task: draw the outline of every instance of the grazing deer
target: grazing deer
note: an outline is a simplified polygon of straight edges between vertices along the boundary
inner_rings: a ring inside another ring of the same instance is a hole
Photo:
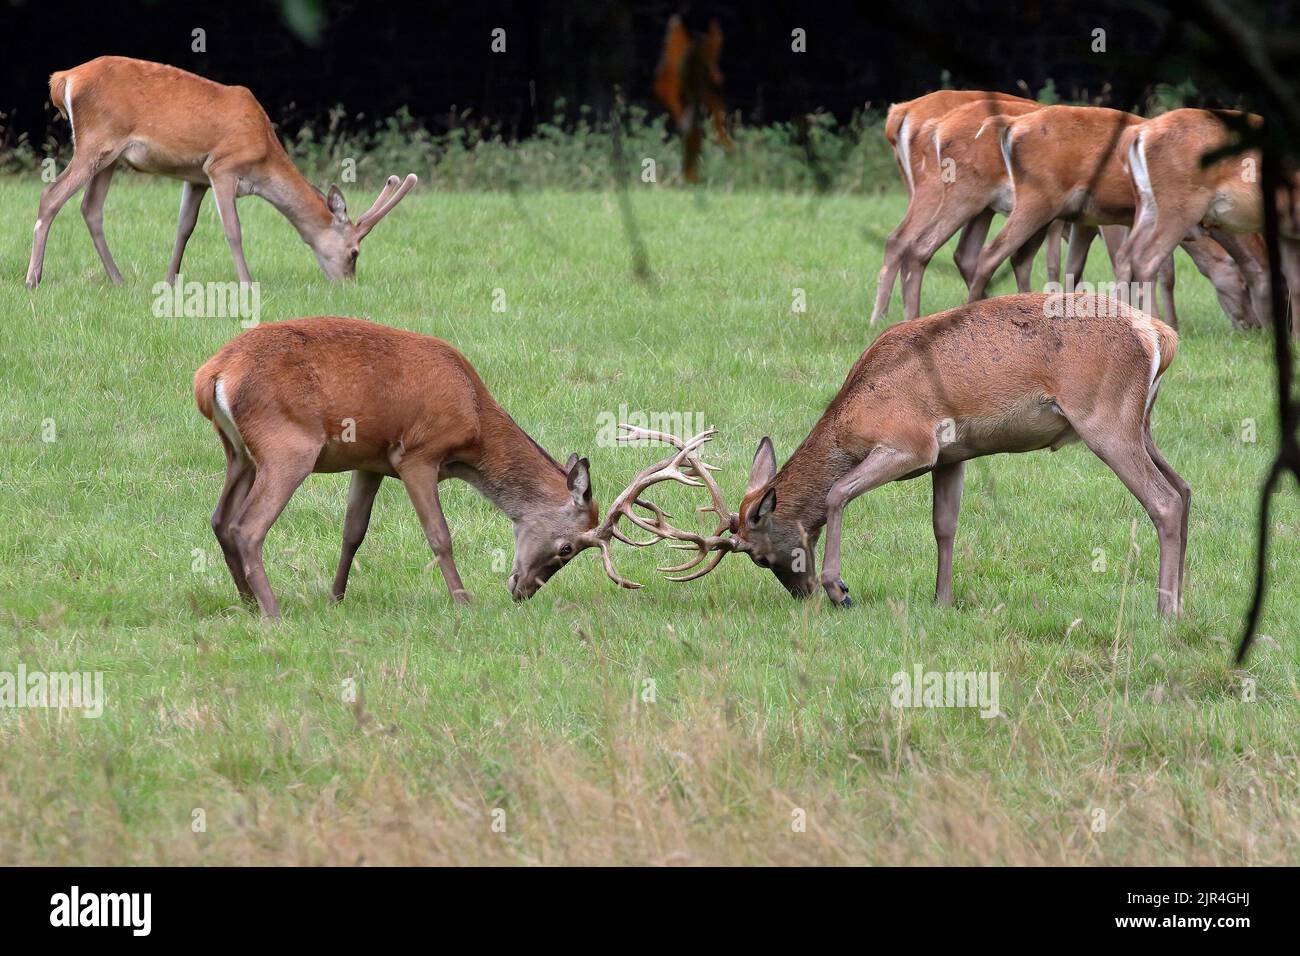
[[[1258,181],[1259,153],[1253,150],[1236,154],[1228,153],[1206,166],[1201,159],[1238,141],[1238,134],[1231,131],[1225,120],[1242,120],[1243,113],[1177,108],[1126,131],[1119,144],[1136,196],[1135,224],[1121,255],[1122,281],[1146,282],[1156,266],[1189,234],[1207,232],[1234,255],[1249,280],[1255,325],[1269,325],[1267,253],[1259,234],[1263,229],[1263,201]],[[1287,196],[1279,197],[1282,270],[1290,290],[1292,315],[1300,308],[1300,227]],[[1251,115],[1245,121],[1258,126],[1261,118]]]
[[[944,142],[964,145],[973,140],[981,122],[993,115],[1020,115],[1042,107],[1035,100],[994,92],[942,90],[890,107],[884,129],[908,192],[909,202],[904,218],[886,240],[884,258],[878,279],[876,299],[869,325],[886,315],[895,280],[901,268],[904,276],[903,299],[905,319],[919,316],[920,286],[927,263],[942,242],[926,255],[919,234],[941,231],[931,221],[956,222],[943,241],[959,228],[963,231],[953,256],[959,272],[967,283],[991,223],[993,210],[976,210],[960,218],[943,204],[949,193],[944,189],[942,156],[936,155],[933,166],[929,161],[938,144],[937,125],[953,118],[943,134]],[[977,153],[963,159],[985,161],[973,169],[963,168],[960,175],[972,174],[976,179],[961,186],[978,192],[980,179],[990,177],[1004,181],[1007,175],[995,147],[984,157]],[[1050,282],[1059,279],[1061,229],[1058,223],[1048,231],[1047,269]],[[1016,275],[1020,291],[1029,291],[1028,278],[1033,256],[1032,249],[1024,265],[1018,257]]]
[[[922,279],[931,257],[959,230],[963,230],[953,258],[964,281],[969,281],[995,212],[1010,213],[1013,204],[1010,181],[994,135],[977,136],[990,115],[1018,116],[1041,108],[1033,101],[1012,98],[1006,101],[973,100],[915,125],[910,147],[898,150],[900,168],[906,160],[911,167],[907,179],[910,199],[904,218],[887,239],[870,325],[886,314],[893,284],[900,269],[903,273],[903,312],[905,320],[919,316]],[[1037,245],[1028,242],[1012,257],[1019,291],[1030,291],[1030,274]],[[1053,260],[1049,250],[1049,280]]]
[[[350,318],[315,317],[261,325],[237,336],[196,372],[193,389],[200,412],[213,423],[226,455],[226,479],[211,523],[238,591],[271,618],[280,614],[263,565],[262,547],[266,534],[300,484],[310,473],[352,471],[341,557],[331,591],[333,600],[343,599],[352,560],[365,535],[376,495],[384,476],[402,480],[455,603],[469,600],[453,559],[451,536],[440,505],[437,484],[446,477],[464,479],[509,516],[514,525],[515,555],[507,586],[515,600],[527,599],[582,549],[599,548],[608,577],[624,588],[641,587],[618,576],[608,551],[611,538],[628,540],[616,526],[635,500],[637,485],[616,499],[605,520],[599,524],[587,459],[572,455],[563,467],[531,439],[494,400],[468,360],[449,344],[439,339]],[[644,471],[636,481],[652,483],[667,478],[698,485],[681,461],[712,434],[705,432],[683,451]]]
[[[933,526],[938,548],[936,602],[952,603],[952,560],[966,460],[987,455],[1053,449],[1080,439],[1113,470],[1151,516],[1159,538],[1158,613],[1178,614],[1181,606],[1191,488],[1162,457],[1151,436],[1151,412],[1162,378],[1175,356],[1178,339],[1173,329],[1117,300],[1089,294],[1035,293],[994,298],[895,325],[880,335],[854,365],[836,397],[791,458],[779,470],[770,438],[760,441],[738,513],[729,512],[706,466],[691,451],[685,459],[709,490],[719,523],[713,535],[702,535],[673,527],[658,513],[638,526],[696,552],[686,563],[662,570],[691,572],[671,580],[691,580],[709,573],[727,552],[742,552],[774,575],[796,597],[810,596],[818,584],[812,553],[824,526],[827,536],[820,581],[832,602],[843,607],[851,603],[839,569],[843,510],[856,497],[886,483],[931,474],[933,486]]]
[[[1072,222],[1068,257],[1063,271],[1068,281],[1081,279],[1091,243],[1102,226],[1131,226],[1137,202],[1118,147],[1126,131],[1145,122],[1134,114],[1098,107],[1051,106],[1016,118],[991,117],[984,132],[995,132],[1012,185],[1015,205],[999,235],[979,255],[970,284],[969,302],[983,298],[987,283],[1002,261],[1026,244],[1040,242],[1043,231],[1057,218]],[[1240,309],[1241,287],[1238,277],[1223,268],[1223,254],[1215,243],[1196,237],[1187,240],[1183,246],[1201,271],[1214,282],[1226,309]],[[1163,313],[1173,327],[1178,326],[1173,294],[1174,270],[1170,251],[1149,276],[1159,281],[1164,294]],[[1122,274],[1124,249],[1108,234],[1108,247]],[[1236,312],[1230,312],[1235,325],[1241,319]]]
[[[325,194],[307,181],[291,162],[264,110],[247,87],[222,85],[171,66],[109,55],[50,76],[50,100],[71,125],[75,154],[65,171],[41,193],[26,286],[34,289],[41,280],[46,241],[54,216],[79,189],[87,187],[81,209],[94,245],[112,282],[123,281],[103,233],[103,206],[118,160],[140,171],[183,181],[176,239],[166,278],[174,283],[205,192],[211,187],[241,283],[252,282],[243,251],[236,199],[246,195],[262,196],[290,220],[331,281],[354,277],[361,242],[418,181],[413,173],[400,183],[392,176],[370,209],[354,222],[349,220],[344,198],[335,185]]]

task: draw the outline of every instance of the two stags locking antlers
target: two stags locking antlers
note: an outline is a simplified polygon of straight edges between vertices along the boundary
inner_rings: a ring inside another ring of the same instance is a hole
[[[712,427],[687,441],[668,433],[644,429],[620,423],[619,427],[628,431],[617,440],[627,442],[646,440],[662,442],[678,449],[676,453],[643,470],[613,502],[602,526],[612,536],[626,544],[636,547],[649,547],[664,539],[676,542],[672,547],[696,552],[694,557],[679,565],[658,568],[662,573],[682,575],[667,579],[680,582],[690,581],[702,577],[714,569],[728,551],[737,550],[739,539],[723,536],[737,530],[739,517],[728,510],[720,490],[710,473],[718,469],[700,460],[698,450],[718,432]],[[694,487],[706,487],[713,503],[697,508],[698,512],[711,512],[717,516],[718,523],[714,533],[706,536],[676,528],[668,522],[669,514],[642,496],[650,486],[669,480]],[[614,569],[607,544],[602,544],[601,549],[607,575],[623,588],[640,588],[640,584],[623,579]],[[620,518],[655,536],[646,540],[633,539],[618,529]],[[649,519],[635,512],[637,506],[654,516]]]

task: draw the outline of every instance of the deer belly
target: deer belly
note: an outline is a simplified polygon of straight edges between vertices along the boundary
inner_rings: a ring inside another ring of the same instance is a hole
[[[320,473],[328,473],[358,470],[381,474],[391,477],[397,476],[390,460],[388,444],[375,445],[355,440],[346,440],[349,436],[345,432],[328,440],[319,453],[313,471]]]
[[[1054,450],[1079,438],[1054,401],[1048,400],[1022,403],[1002,414],[984,417],[971,417],[958,420],[947,428],[953,439],[946,443],[943,423],[936,432],[940,438],[939,465],[992,454],[1029,452],[1049,447]]]
[[[206,184],[208,180],[202,169],[203,157],[181,155],[145,140],[134,140],[124,149],[119,158],[129,166],[139,172],[198,183]]]

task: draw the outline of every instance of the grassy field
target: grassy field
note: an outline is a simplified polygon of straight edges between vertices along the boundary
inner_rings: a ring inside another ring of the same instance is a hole
[[[1155,530],[1116,478],[1083,448],[975,461],[968,469],[952,609],[934,609],[928,479],[893,485],[861,498],[847,513],[844,574],[858,607],[836,613],[821,599],[795,604],[769,574],[738,558],[691,586],[656,579],[656,554],[617,550],[620,569],[648,586],[620,593],[586,553],[523,606],[511,603],[505,585],[510,523],[462,483],[444,485],[443,500],[472,607],[453,608],[401,486],[386,482],[344,605],[328,606],[348,477],[313,476],[269,535],[266,564],[286,617],[272,625],[241,608],[207,523],[223,476],[221,448],[190,394],[193,370],[239,330],[236,319],[155,318],[152,292],[171,251],[178,186],[119,178],[107,203],[106,232],[127,284],[109,286],[73,202],[54,225],[40,291],[22,288],[39,182],[0,179],[0,308],[0,669],[103,671],[108,705],[98,721],[47,710],[0,709],[0,863],[1300,863],[1298,500],[1289,487],[1277,507],[1272,594],[1251,668],[1253,701],[1230,662],[1249,592],[1256,496],[1276,427],[1265,337],[1231,332],[1206,282],[1180,261],[1183,342],[1156,409],[1156,441],[1194,487],[1185,618],[1170,626],[1155,620]],[[598,499],[606,503],[658,450],[596,446],[600,418],[630,410],[700,414],[722,432],[708,449],[729,499],[738,501],[757,439],[768,433],[785,459],[876,332],[865,325],[885,235],[903,211],[902,196],[821,198],[777,193],[693,194],[647,186],[632,196],[654,279],[637,281],[614,194],[413,194],[365,243],[356,284],[330,286],[289,225],[257,199],[240,205],[263,321],[318,314],[354,315],[451,339],[474,363],[498,399],[552,454],[589,453]],[[973,709],[894,709],[889,700],[891,674],[914,669],[999,672],[1002,716],[985,720]],[[187,279],[230,281],[234,270],[209,199],[184,264]],[[945,250],[929,271],[926,307],[960,303],[963,291]],[[694,499],[676,489],[658,496],[680,516]],[[805,289],[807,312],[792,312],[793,289]]]

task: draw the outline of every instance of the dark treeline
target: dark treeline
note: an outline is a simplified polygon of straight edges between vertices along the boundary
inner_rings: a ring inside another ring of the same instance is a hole
[[[668,0],[429,0],[403,3],[344,0],[226,0],[222,2],[6,0],[0,10],[0,105],[9,142],[23,132],[37,145],[48,135],[67,136],[47,102],[47,75],[102,54],[116,53],[174,64],[220,81],[248,85],[278,122],[320,121],[336,103],[376,120],[405,106],[433,130],[453,123],[453,111],[500,124],[507,134],[527,135],[552,118],[560,98],[570,120],[582,104],[604,116],[618,87],[630,102],[650,106],[650,85],[668,17],[676,11],[701,30],[715,16],[723,27],[727,104],[748,122],[784,121],[819,108],[842,119],[868,104],[879,107],[938,87],[946,71],[953,85],[992,85],[1014,92],[1021,80],[1035,94],[1050,78],[1061,95],[1099,97],[1112,77],[1133,75],[1162,39],[1160,12],[1129,2],[987,4],[922,0],[882,8],[853,2],[677,4]],[[505,53],[491,52],[492,30],[505,29]],[[806,30],[806,53],[792,51],[792,30]],[[1095,29],[1106,30],[1106,53],[1093,52]],[[205,30],[205,52],[193,51],[195,29]],[[1174,68],[1163,80],[1176,84],[1186,78]]]

